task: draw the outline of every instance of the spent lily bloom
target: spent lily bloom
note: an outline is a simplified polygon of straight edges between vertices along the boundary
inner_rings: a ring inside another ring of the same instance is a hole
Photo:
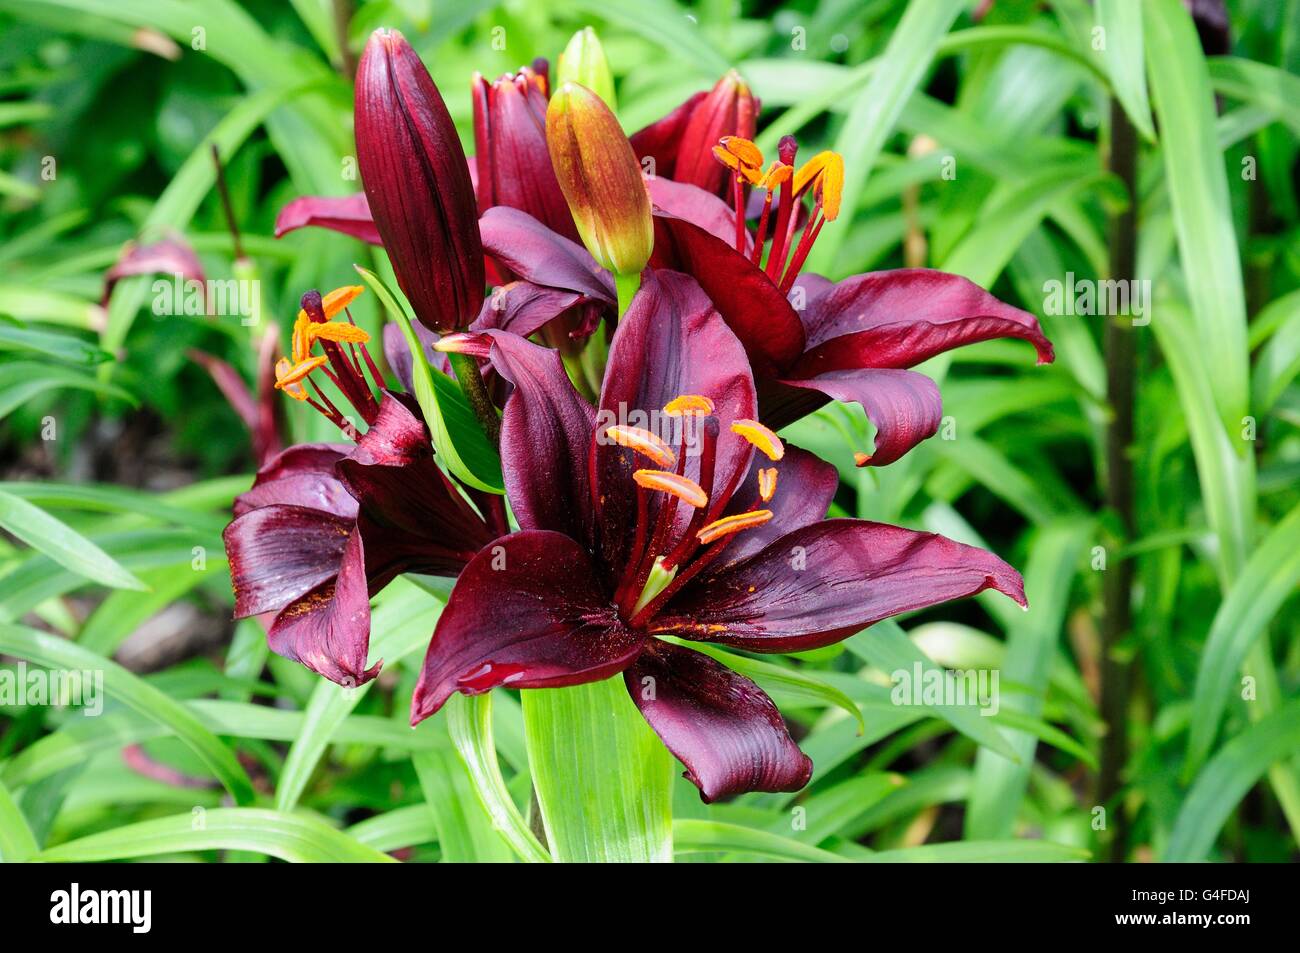
[[[962,276],[917,267],[855,275],[837,283],[801,270],[823,226],[838,217],[844,171],[842,157],[826,151],[797,166],[794,137],[781,140],[778,158],[768,166],[752,141],[725,136],[709,153],[733,179],[732,206],[696,187],[659,178],[647,183],[654,206],[655,248],[648,267],[683,271],[695,278],[748,352],[759,389],[761,420],[777,430],[833,400],[859,403],[877,430],[874,448],[856,453],[858,466],[889,464],[937,431],[942,415],[939,391],[932,379],[909,369],[933,356],[960,346],[1003,337],[1018,338],[1034,344],[1040,364],[1053,360],[1053,349],[1032,314],[1006,304]],[[487,253],[504,259],[528,286],[510,329],[526,335],[545,323],[545,309],[523,307],[523,299],[542,301],[544,292],[578,294],[612,307],[612,278],[583,250],[512,209],[490,209],[480,224]],[[748,230],[743,189],[752,187],[764,192],[755,235]]]
[[[454,577],[483,545],[507,529],[503,512],[480,500],[484,518],[435,465],[425,424],[413,398],[387,390],[367,350],[368,334],[351,322],[334,319],[362,289],[358,286],[339,289],[324,297],[309,291],[294,328],[292,354],[276,364],[276,387],[297,400],[311,404],[355,440],[355,445],[326,443],[298,444],[270,457],[259,469],[252,488],[235,499],[233,520],[223,533],[235,597],[235,618],[275,613],[267,631],[271,649],[342,685],[360,685],[377,675],[382,661],[368,667],[369,598],[404,571]],[[332,379],[354,413],[346,416],[312,377],[320,373]],[[358,437],[354,419],[367,427]]]
[[[665,270],[651,275],[613,337],[598,409],[574,391],[558,353],[499,330],[444,339],[439,346],[488,357],[514,388],[504,408],[500,445],[507,493],[521,529],[485,547],[464,569],[437,624],[412,701],[412,724],[434,714],[454,692],[477,695],[499,685],[534,689],[581,684],[622,674],[632,700],[708,800],[748,791],[792,791],[809,781],[812,764],[794,743],[775,705],[755,683],[687,645],[708,642],[759,653],[800,651],[837,642],[883,618],[995,588],[1024,605],[1023,582],[1015,570],[990,553],[931,534],[856,519],[823,519],[838,482],[834,468],[783,441],[756,420],[757,396],[744,348],[692,278]]]
[[[370,37],[358,67],[355,96],[355,124],[358,164],[370,211],[400,285],[420,322],[432,330],[460,329],[476,316],[482,306],[485,278],[474,191],[466,160],[454,123],[425,66],[400,33],[380,29]]]

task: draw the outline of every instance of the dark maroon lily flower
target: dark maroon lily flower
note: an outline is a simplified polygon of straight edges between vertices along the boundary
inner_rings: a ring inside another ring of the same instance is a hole
[[[598,410],[572,388],[558,354],[503,331],[458,336],[442,345],[489,356],[499,374],[515,386],[504,411],[500,445],[507,491],[522,530],[496,540],[465,566],[437,625],[412,702],[413,724],[436,712],[455,691],[474,695],[498,686],[545,688],[592,682],[622,673],[632,699],[708,801],[747,791],[792,791],[807,783],[813,766],[792,740],[776,707],[757,685],[705,655],[669,640],[706,641],[756,652],[791,652],[835,643],[883,618],[995,588],[1024,605],[1022,579],[994,555],[935,535],[860,520],[823,518],[838,482],[834,468],[782,441],[756,421],[757,394],[744,348],[694,280],[665,270],[650,275],[614,335]]]
[[[365,347],[366,335],[352,324],[331,323],[329,316],[345,307],[348,294],[332,293],[325,301],[313,291],[304,297],[299,326],[295,328],[294,361],[281,360],[276,386],[297,399],[309,402],[355,440],[357,444],[303,444],[279,452],[262,465],[250,490],[236,498],[233,521],[223,533],[236,601],[235,618],[275,612],[267,633],[271,649],[342,685],[361,685],[376,676],[383,661],[367,667],[369,643],[369,598],[405,571],[454,577],[477,551],[506,529],[503,510],[488,510],[491,524],[463,497],[434,462],[427,431],[413,398],[387,390]],[[354,411],[346,416],[310,378],[313,370],[329,375]],[[359,418],[367,428],[358,438],[352,420]],[[320,343],[325,356],[310,356],[313,343]]]
[[[760,104],[739,74],[732,69],[717,82],[711,91],[693,95],[666,116],[631,136],[630,140],[638,159],[653,159],[652,175],[695,186],[715,195],[728,184],[725,170],[713,161],[710,150],[723,137],[753,138]]]
[[[549,92],[545,61],[540,62],[543,69],[523,68],[517,73],[504,75],[490,83],[479,73],[474,74],[471,84],[474,115],[476,186],[479,214],[494,206],[506,206],[526,212],[555,232],[571,240],[579,240],[577,231],[552,167],[546,144],[546,116]]]
[[[380,29],[371,36],[358,67],[355,101],[355,124],[358,165],[371,214],[400,285],[420,321],[432,330],[462,329],[481,309],[485,279],[473,187],[456,128],[425,66],[400,33]]]
[[[681,270],[695,278],[747,350],[759,388],[761,417],[768,426],[778,430],[832,400],[860,403],[877,430],[875,448],[855,455],[858,466],[890,464],[937,431],[943,413],[935,382],[909,368],[953,348],[1005,336],[1033,343],[1041,364],[1053,360],[1053,350],[1032,314],[1002,302],[963,277],[929,269],[904,269],[856,275],[837,283],[801,270],[823,225],[838,215],[843,163],[835,153],[820,153],[796,171],[794,139],[783,139],[779,159],[763,171],[761,155],[751,142],[729,139],[712,151],[732,171],[736,186],[730,210],[720,199],[695,187],[658,178],[650,183],[657,243],[649,268]],[[480,222],[484,244],[490,254],[509,256],[513,271],[533,284],[609,302],[610,278],[582,248],[562,241],[533,220],[491,209]],[[742,186],[753,186],[767,192],[755,235],[747,229]],[[544,315],[530,314],[531,322],[520,322],[519,334]],[[801,203],[806,196],[814,198],[810,214]]]

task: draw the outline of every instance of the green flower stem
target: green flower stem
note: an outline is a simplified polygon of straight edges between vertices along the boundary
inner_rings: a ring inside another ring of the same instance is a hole
[[[641,285],[641,273],[632,274],[615,274],[618,303],[618,315],[620,319],[625,315],[631,303],[633,297]]]
[[[476,360],[468,355],[449,352],[450,363],[457,381],[476,416],[485,434],[494,447],[499,445],[500,431],[500,418],[483,382]]]
[[[640,715],[629,695],[622,676],[601,682],[565,688],[522,691],[521,698],[530,768],[548,843],[554,860],[573,862],[667,862],[672,860],[672,820],[671,799],[673,764],[670,754]]]

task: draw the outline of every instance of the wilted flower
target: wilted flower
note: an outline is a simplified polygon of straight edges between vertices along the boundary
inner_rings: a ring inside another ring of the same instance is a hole
[[[522,531],[498,539],[467,564],[440,618],[412,702],[413,724],[436,712],[454,691],[475,695],[497,686],[548,688],[596,681],[622,673],[632,699],[708,800],[747,791],[791,791],[807,783],[812,765],[794,743],[773,703],[756,684],[705,655],[660,638],[711,642],[755,652],[791,652],[832,644],[886,617],[994,588],[1024,604],[1022,579],[992,554],[933,535],[861,520],[823,518],[839,481],[834,468],[783,441],[756,420],[756,391],[743,347],[690,277],[665,271],[650,276],[613,338],[598,412],[573,390],[558,354],[503,331],[461,336],[441,346],[488,352],[498,373],[515,385],[504,411],[501,445],[506,488]],[[663,421],[657,432],[622,421]]]
[[[485,279],[474,192],[464,153],[453,122],[425,66],[399,32],[380,30],[371,35],[358,68],[355,99],[355,123],[358,163],[370,211],[401,286],[420,321],[432,330],[461,328],[477,315],[483,300]]]

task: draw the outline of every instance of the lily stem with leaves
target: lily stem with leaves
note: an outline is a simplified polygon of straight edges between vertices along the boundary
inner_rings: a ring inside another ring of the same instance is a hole
[[[1125,860],[1128,821],[1117,797],[1122,787],[1122,772],[1128,757],[1127,719],[1132,664],[1122,643],[1132,627],[1133,559],[1125,558],[1110,566],[1104,574],[1100,708],[1108,729],[1103,739],[1096,800],[1110,811],[1107,853],[1111,862]],[[1107,397],[1111,413],[1105,436],[1107,504],[1118,520],[1123,543],[1131,542],[1136,532],[1133,467],[1130,449],[1134,440],[1136,345],[1130,317],[1114,315],[1106,323],[1104,341],[1107,376]],[[1122,181],[1130,198],[1127,207],[1111,215],[1109,277],[1113,280],[1131,280],[1136,270],[1137,226],[1137,133],[1122,106],[1111,99],[1111,139],[1107,168]]]
[[[500,418],[484,383],[476,360],[468,355],[449,352],[448,356],[457,381],[468,401],[485,434],[494,446],[499,445],[500,435]]]

